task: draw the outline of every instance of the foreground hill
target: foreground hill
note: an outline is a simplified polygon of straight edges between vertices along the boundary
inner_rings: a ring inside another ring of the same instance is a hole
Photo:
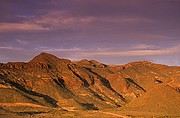
[[[132,102],[128,104],[124,107],[123,106],[123,110],[141,111],[146,112],[156,112],[154,111],[161,113],[165,113],[171,115],[175,114],[179,114],[178,111],[179,113],[180,101],[179,103],[180,97],[180,93],[179,93],[170,87],[168,86],[160,85],[158,85],[156,86],[146,93],[141,97],[132,101]]]
[[[180,67],[176,66],[177,67],[156,64],[146,61],[133,62],[123,65],[112,66],[101,63],[94,60],[83,60],[76,62],[72,62],[66,59],[61,59],[53,55],[45,53],[41,53],[35,57],[30,61],[26,63],[22,62],[11,62],[4,64],[0,64],[0,114],[14,114],[18,115],[35,114],[43,114],[53,110],[57,110],[62,112],[71,111],[98,110],[123,108],[123,110],[157,112],[162,112],[166,115],[173,115],[178,116],[180,112]]]

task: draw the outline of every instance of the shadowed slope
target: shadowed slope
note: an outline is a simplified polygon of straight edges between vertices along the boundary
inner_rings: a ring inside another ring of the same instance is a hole
[[[177,102],[179,103],[178,99],[179,97],[180,83],[179,79],[180,75],[180,67],[174,67],[152,63],[147,61],[143,61],[133,62],[123,65],[117,65],[112,66],[101,63],[94,60],[82,60],[78,62],[72,62],[66,59],[61,59],[53,55],[46,53],[42,53],[34,57],[29,63],[19,62],[12,62],[5,64],[0,64],[0,90],[1,92],[0,103],[12,103],[17,104],[22,102],[51,107],[56,107],[62,109],[73,111],[74,110],[88,110],[92,109],[94,110],[111,108],[124,107],[124,105],[128,105],[125,107],[130,110],[133,109],[140,110],[141,106],[145,110],[149,111],[150,105],[154,106],[154,110],[161,112],[176,113],[171,109],[167,111],[167,105],[174,106],[174,109],[178,109]],[[175,100],[169,99],[166,102],[166,98],[173,98],[174,95]],[[166,91],[173,94],[165,94]],[[12,98],[7,99],[9,95]],[[3,97],[6,96],[6,99]]]

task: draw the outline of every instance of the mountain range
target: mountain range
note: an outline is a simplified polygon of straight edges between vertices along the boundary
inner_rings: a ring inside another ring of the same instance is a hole
[[[109,65],[93,60],[84,60],[73,62],[67,59],[62,59],[50,54],[43,52],[28,62],[16,62],[0,63],[0,117],[25,117],[29,115],[34,115],[34,117],[57,117],[57,113],[61,117],[73,117],[81,115],[81,111],[86,113],[86,117],[91,117],[95,114],[94,117],[100,117],[95,112],[112,116],[118,116],[117,114],[123,114],[127,117],[136,116],[143,116],[148,114],[151,116],[172,116],[176,117],[180,116],[180,66],[169,66],[160,64],[156,64],[148,61],[142,61],[132,62],[122,65]],[[107,116],[101,115],[102,118]],[[89,115],[92,111],[92,116]],[[110,114],[109,111],[113,111]]]

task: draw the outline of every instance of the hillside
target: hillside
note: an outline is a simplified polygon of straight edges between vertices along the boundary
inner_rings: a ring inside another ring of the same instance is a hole
[[[144,111],[150,112],[154,112],[154,111],[163,113],[172,114],[179,114],[180,116],[179,110],[179,106],[180,94],[170,87],[168,86],[160,85],[158,85],[156,86],[146,93],[141,97],[137,99],[133,100],[133,101],[124,107],[124,110]]]
[[[65,59],[61,59],[53,55],[46,53],[41,53],[35,57],[30,61],[26,63],[22,62],[10,62],[5,64],[1,63],[0,66],[0,113],[5,115],[10,114],[18,115],[35,114],[43,114],[51,111],[51,115],[57,110],[63,113],[69,111],[75,111],[98,110],[122,108],[124,110],[156,112],[162,112],[168,115],[180,115],[180,68],[179,66],[168,66],[145,61],[132,62],[124,65],[118,65],[114,66],[108,65],[92,60],[83,60],[75,62]]]

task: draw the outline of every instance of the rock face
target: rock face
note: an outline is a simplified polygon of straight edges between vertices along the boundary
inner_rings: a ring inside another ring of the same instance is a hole
[[[101,63],[94,60],[82,60],[78,62],[71,62],[70,60],[57,58],[56,56],[46,53],[42,53],[37,56],[27,63],[21,62],[10,62],[6,64],[0,64],[0,105],[6,103],[30,103],[47,107],[53,107],[60,108],[65,110],[69,109],[73,110],[82,109],[93,109],[95,110],[99,109],[112,108],[122,107],[126,105],[130,105],[134,106],[138,108],[138,105],[142,103],[142,101],[146,101],[152,98],[147,95],[154,95],[156,91],[161,91],[159,96],[164,93],[169,91],[173,91],[175,95],[179,96],[180,84],[180,67],[172,67],[164,65],[156,64],[146,61],[133,62],[123,65],[112,66]],[[170,103],[174,102],[180,104],[180,99],[176,99]],[[168,87],[168,89],[158,89],[158,86],[163,86],[159,88]],[[147,106],[152,104],[148,102],[143,102],[145,104],[147,103]],[[132,103],[130,102],[135,100],[136,101],[141,101]],[[157,90],[152,90],[152,88],[157,88]],[[146,105],[143,106],[147,109]],[[168,97],[168,94],[165,96]],[[161,108],[165,108],[164,106]]]

